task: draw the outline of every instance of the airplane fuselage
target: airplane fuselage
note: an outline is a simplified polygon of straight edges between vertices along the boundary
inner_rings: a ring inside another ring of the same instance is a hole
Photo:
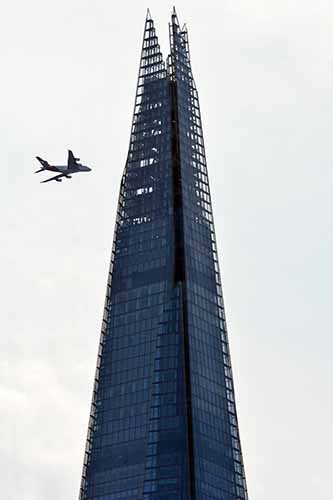
[[[50,165],[46,167],[45,166],[45,170],[48,170],[56,172],[70,174],[80,172],[86,172],[92,170],[88,167],[83,165],[77,165],[74,167],[70,167],[69,169],[67,165],[60,165],[54,166]]]

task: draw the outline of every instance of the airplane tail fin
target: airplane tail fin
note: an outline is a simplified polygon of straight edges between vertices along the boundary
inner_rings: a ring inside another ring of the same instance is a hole
[[[36,171],[35,173],[36,173],[40,172],[44,170],[49,166],[48,162],[42,159],[41,157],[37,156],[36,157],[36,158],[41,164],[43,168],[40,168],[42,169]]]

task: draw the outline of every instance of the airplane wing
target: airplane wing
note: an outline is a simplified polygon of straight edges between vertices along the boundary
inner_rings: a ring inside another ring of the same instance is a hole
[[[58,182],[62,182],[62,179],[60,179],[66,175],[64,174],[59,174],[55,176],[50,178],[40,182],[43,183],[49,182],[54,180]]]
[[[81,158],[75,158],[72,151],[70,150],[68,150],[68,161],[67,165],[68,169],[72,168],[76,166],[77,166],[77,161],[81,160],[79,159]]]

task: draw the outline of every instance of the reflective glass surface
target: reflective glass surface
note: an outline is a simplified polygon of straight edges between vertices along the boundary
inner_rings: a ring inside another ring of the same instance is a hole
[[[168,61],[164,63],[153,22],[149,14],[146,20],[129,150],[121,185],[96,372],[80,494],[80,500],[205,500],[245,500],[247,496],[238,429],[231,367],[205,156],[198,98],[191,70],[186,29],[181,29],[175,12],[170,27],[171,52]]]

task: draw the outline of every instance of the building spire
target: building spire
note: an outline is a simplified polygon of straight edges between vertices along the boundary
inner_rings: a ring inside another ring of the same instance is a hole
[[[102,498],[187,498],[193,500],[205,497],[233,500],[248,500],[238,428],[227,330],[220,277],[199,104],[189,58],[187,32],[179,24],[174,7],[170,28],[170,51],[168,72],[164,62],[153,20],[148,9],[144,30],[137,89],[126,167],[121,181],[117,214],[94,384],[80,494],[80,500],[97,500]]]
[[[176,19],[178,24],[179,24],[178,22],[178,18],[175,6],[173,6],[172,17],[172,19],[173,23]]]
[[[179,28],[180,25],[178,17],[175,6],[174,5],[171,17],[171,25]]]
[[[148,21],[152,19],[151,16],[150,10],[148,7],[147,10],[146,21]]]

